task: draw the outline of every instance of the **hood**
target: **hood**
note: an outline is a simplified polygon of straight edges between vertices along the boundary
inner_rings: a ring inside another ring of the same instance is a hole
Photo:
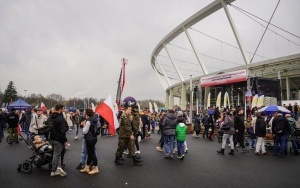
[[[97,124],[97,118],[94,116],[92,116],[88,118],[88,122],[89,121],[92,123]]]
[[[57,112],[53,112],[51,115],[51,119],[56,119],[60,116],[61,116],[63,115]]]
[[[181,127],[184,127],[186,125],[183,123],[179,123],[180,128]]]
[[[168,118],[172,120],[173,120],[177,119],[177,117],[175,113],[169,113],[165,116]]]
[[[282,120],[286,118],[281,114],[282,115],[278,115],[276,118],[279,120]]]

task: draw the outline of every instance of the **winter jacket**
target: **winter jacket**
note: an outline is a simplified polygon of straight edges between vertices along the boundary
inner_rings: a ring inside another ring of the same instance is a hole
[[[234,126],[235,130],[238,130],[243,132],[245,129],[244,115],[241,115],[237,114],[234,118]]]
[[[29,130],[32,133],[38,134],[38,130],[36,129],[45,127],[45,122],[47,121],[47,117],[45,115],[41,115],[39,116],[34,116],[33,123],[30,125]]]
[[[20,121],[20,123],[24,123],[26,125],[30,125],[31,121],[31,112],[30,111],[25,113],[24,113]]]
[[[177,117],[175,113],[168,113],[164,119],[163,124],[163,129],[164,135],[175,135],[175,131],[177,123]]]
[[[49,117],[52,123],[52,129],[50,131],[50,140],[58,141],[59,142],[63,144],[64,143],[67,141],[66,134],[66,133],[68,130],[68,125],[63,115],[57,112],[53,112],[55,113],[52,113],[50,117]]]
[[[296,128],[296,123],[295,119],[291,117],[287,117],[287,121],[288,120],[291,132],[291,139],[296,139],[297,137],[296,132],[297,126]]]
[[[176,125],[176,132],[175,136],[176,134],[176,139],[177,141],[181,141],[182,142],[186,140],[187,128],[187,127],[184,123],[180,123]]]
[[[18,126],[19,120],[19,116],[14,112],[12,112],[8,114],[7,118],[7,122],[9,126],[9,128],[17,128]]]
[[[200,131],[201,129],[200,125],[201,123],[200,118],[198,116],[194,116],[193,119],[194,127],[194,131]]]
[[[258,137],[265,137],[266,135],[266,124],[265,119],[261,116],[257,116],[256,122],[255,125],[255,135]]]
[[[148,115],[144,114],[140,116],[142,117],[141,118],[143,125],[149,125],[150,124],[149,120]]]
[[[96,126],[97,126],[97,118],[94,116],[89,117],[86,121],[86,126],[83,128],[84,138],[86,141],[92,141],[97,140],[97,136],[94,135]]]
[[[279,125],[280,127],[280,124],[283,124],[282,134],[290,134],[291,132],[288,120],[281,114],[277,114],[279,115],[273,119],[272,124],[272,133],[276,134],[277,133],[276,130]]]
[[[7,124],[6,123],[6,119],[5,115],[1,112],[0,113],[0,126],[3,125]]]
[[[230,128],[229,130],[223,130],[224,132],[224,134],[228,134],[233,135],[235,134],[234,124],[234,120],[232,116],[226,115],[225,114],[224,119],[222,123],[222,126],[224,126],[228,124],[229,124]]]

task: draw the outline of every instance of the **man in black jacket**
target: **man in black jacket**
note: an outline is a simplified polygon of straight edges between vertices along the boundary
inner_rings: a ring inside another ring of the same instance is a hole
[[[8,114],[7,118],[7,122],[9,126],[8,130],[9,134],[8,138],[9,138],[8,144],[12,144],[13,140],[12,140],[14,136],[14,141],[17,143],[19,143],[18,138],[18,129],[19,117],[15,111],[15,108],[12,108],[10,113]]]
[[[234,118],[234,126],[236,133],[236,138],[234,142],[235,147],[238,141],[239,142],[241,147],[242,147],[242,152],[243,152],[247,151],[245,150],[244,139],[245,125],[244,116],[244,112],[242,108],[240,108],[237,110],[237,114]]]
[[[67,142],[66,133],[68,130],[68,125],[62,113],[64,107],[60,104],[56,105],[54,110],[50,117],[52,124],[52,128],[50,132],[50,143],[52,144],[53,150],[52,167],[51,176],[58,176],[56,175],[66,176],[67,174],[63,170],[61,167],[58,167],[58,163],[62,153],[64,146],[65,148],[64,143],[66,143]]]
[[[20,123],[23,123],[23,133],[24,131],[27,136],[27,140],[28,139],[30,135],[29,128],[31,121],[31,111],[28,107],[23,115],[20,121]]]
[[[284,156],[284,151],[286,147],[286,143],[287,135],[288,137],[291,133],[291,132],[288,120],[283,115],[281,111],[277,111],[277,116],[273,119],[272,124],[272,133],[275,134],[275,139],[273,151],[273,155],[276,156]],[[280,144],[279,154],[278,152],[278,144]]]

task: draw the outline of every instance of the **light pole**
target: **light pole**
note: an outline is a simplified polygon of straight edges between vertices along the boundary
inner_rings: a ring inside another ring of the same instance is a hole
[[[26,92],[27,90],[25,88],[24,92],[25,92],[24,99],[25,101],[26,96]]]

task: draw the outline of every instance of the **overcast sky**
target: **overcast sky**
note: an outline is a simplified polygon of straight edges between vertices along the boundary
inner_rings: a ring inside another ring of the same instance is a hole
[[[122,98],[133,95],[137,100],[152,99],[165,100],[165,92],[150,64],[150,56],[156,45],[172,30],[183,21],[213,1],[211,0],[193,0],[187,1],[175,0],[47,0],[0,0],[0,87],[3,93],[9,81],[13,81],[19,93],[24,95],[24,90],[27,90],[27,96],[31,93],[40,93],[45,96],[52,93],[62,94],[65,98],[74,97],[85,97],[106,98],[110,93],[115,99],[122,58],[128,59],[126,70],[126,83]],[[299,24],[300,10],[300,1],[294,0],[283,0],[278,8],[278,14],[274,16],[274,23],[300,36]],[[235,4],[244,9],[254,12],[268,20],[273,12],[277,1],[273,0],[252,1],[238,0]],[[228,24],[228,20],[216,16],[216,19]],[[239,23],[239,27],[242,27],[246,23]],[[251,34],[246,41],[251,41]],[[223,38],[226,38],[226,32],[224,32]]]

